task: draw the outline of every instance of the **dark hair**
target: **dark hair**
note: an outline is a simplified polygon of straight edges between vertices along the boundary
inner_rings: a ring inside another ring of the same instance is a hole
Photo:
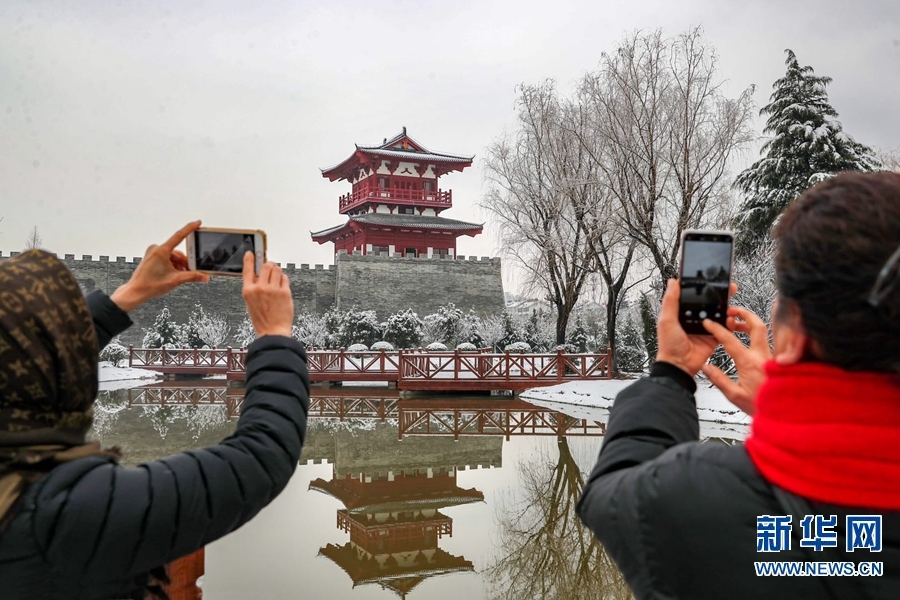
[[[881,269],[900,243],[900,173],[866,173],[846,172],[831,178],[807,190],[786,209],[773,232],[777,241],[776,264],[776,283],[781,297],[795,303],[800,309],[802,323],[808,335],[817,343],[821,361],[853,371],[900,372],[900,285],[887,295],[877,307],[866,302]]]

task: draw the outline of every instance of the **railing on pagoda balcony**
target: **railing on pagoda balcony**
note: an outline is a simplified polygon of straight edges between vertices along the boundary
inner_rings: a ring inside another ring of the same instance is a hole
[[[452,207],[452,190],[434,190],[412,189],[389,187],[365,186],[357,185],[356,190],[339,198],[339,211],[343,213],[369,202],[380,202],[402,205],[415,205],[435,208],[439,211]]]

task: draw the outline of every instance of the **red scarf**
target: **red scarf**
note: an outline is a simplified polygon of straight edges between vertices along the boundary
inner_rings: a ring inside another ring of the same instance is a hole
[[[783,367],[772,361],[766,364],[767,381],[759,389],[751,432],[744,445],[756,466],[768,481],[805,498],[833,504],[891,510],[900,509],[900,376],[868,372],[852,372],[820,363],[804,363]]]

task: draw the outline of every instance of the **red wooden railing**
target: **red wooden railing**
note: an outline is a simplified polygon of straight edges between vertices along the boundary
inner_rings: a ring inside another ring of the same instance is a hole
[[[561,351],[551,354],[494,353],[461,351],[431,352],[422,350],[393,352],[377,351],[350,352],[346,350],[307,350],[310,382],[383,381],[396,383],[399,389],[414,390],[519,390],[575,380],[606,379],[610,377],[608,354],[567,354]],[[246,349],[208,350],[193,350],[137,349],[131,348],[129,366],[154,369],[169,373],[183,373],[202,374],[225,373],[228,379],[243,380],[246,372]]]
[[[343,212],[368,202],[381,202],[402,205],[409,205],[413,204],[437,207],[441,209],[450,208],[452,204],[452,192],[448,190],[432,190],[410,189],[390,187],[385,188],[369,187],[356,190],[339,198],[339,212]]]
[[[191,374],[195,373],[214,374],[223,374],[227,372],[229,363],[228,356],[232,349],[195,349],[135,348],[129,346],[128,367],[147,368],[173,374]]]

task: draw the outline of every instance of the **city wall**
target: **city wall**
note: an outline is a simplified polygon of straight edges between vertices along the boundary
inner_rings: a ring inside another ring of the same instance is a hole
[[[296,312],[323,314],[333,306],[343,309],[375,310],[381,320],[396,311],[411,308],[421,316],[434,312],[441,305],[452,302],[464,310],[473,309],[480,314],[494,314],[503,310],[504,302],[499,259],[460,257],[451,259],[348,255],[340,251],[333,266],[288,263],[282,266],[291,283]],[[241,293],[241,279],[233,277],[213,277],[208,284],[188,284],[135,310],[131,316],[136,325],[121,335],[123,343],[140,346],[144,335],[142,329],[151,325],[163,307],[167,306],[176,322],[185,323],[197,303],[208,313],[226,317],[234,332],[246,315]],[[86,294],[98,288],[109,295],[130,278],[141,259],[133,258],[83,255],[79,258],[67,253],[62,258]],[[0,262],[16,254],[0,251]]]

